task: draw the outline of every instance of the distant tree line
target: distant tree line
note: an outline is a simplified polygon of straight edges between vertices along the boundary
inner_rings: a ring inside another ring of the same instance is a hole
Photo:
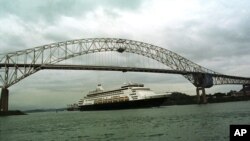
[[[234,91],[232,90],[227,93],[223,93],[219,92],[212,94],[208,94],[206,95],[207,99],[207,102],[210,103],[226,102],[235,101],[243,101],[250,100],[250,95],[237,95],[237,91]],[[178,92],[172,92],[169,96],[165,101],[163,105],[179,105],[196,104],[197,102],[197,96],[195,95],[191,96],[184,93]],[[242,91],[243,90],[239,91],[242,92]]]

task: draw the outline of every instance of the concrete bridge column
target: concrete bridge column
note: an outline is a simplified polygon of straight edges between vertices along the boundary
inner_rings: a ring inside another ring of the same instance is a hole
[[[246,85],[244,83],[243,87],[242,91],[243,89],[243,94],[246,95],[246,91],[245,88],[246,90]]]
[[[197,104],[200,104],[200,94],[198,86],[196,89],[197,99]]]
[[[205,92],[205,88],[201,87],[197,87],[196,89],[197,95],[197,103],[200,104],[206,104],[207,102],[207,100]],[[200,90],[201,92],[202,99],[201,100],[200,94]]]
[[[1,92],[0,107],[0,111],[8,111],[8,104],[9,94],[9,90],[6,88],[2,88]]]
[[[249,90],[250,86],[250,84],[243,84],[243,88],[242,91],[243,89],[243,94],[246,95],[247,94],[247,90]]]

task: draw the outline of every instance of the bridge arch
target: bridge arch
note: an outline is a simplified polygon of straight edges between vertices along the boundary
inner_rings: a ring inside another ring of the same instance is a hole
[[[173,70],[194,72],[209,73],[215,73],[215,72],[200,66],[181,56],[169,50],[151,44],[145,43],[138,41],[124,39],[114,38],[88,38],[86,39],[82,39],[72,40],[44,45],[37,47],[18,51],[5,54],[1,59],[0,63],[5,64],[14,64],[16,70],[14,70],[15,76],[9,74],[9,68],[5,68],[6,70],[7,76],[1,76],[1,80],[3,81],[3,86],[8,87],[14,84],[28,76],[40,70],[40,67],[33,68],[31,65],[36,64],[46,65],[47,64],[55,64],[64,60],[68,59],[82,55],[99,52],[113,51],[124,52],[132,53],[144,56],[155,60],[173,69]],[[186,78],[194,84],[194,78],[190,75],[185,75]],[[19,68],[18,64],[26,64],[25,71],[23,71]],[[24,75],[18,75],[18,72],[22,74]],[[12,78],[7,78],[11,76]]]
[[[214,84],[240,84],[245,83],[246,79],[242,79],[235,81],[238,77],[234,78],[230,77],[225,80],[225,75],[220,74],[199,65],[167,49],[143,42],[125,39],[115,38],[87,38],[85,39],[81,39],[71,40],[49,44],[40,46],[33,48],[12,52],[5,54],[0,59],[0,65],[2,72],[0,78],[3,88],[7,88],[23,79],[28,76],[40,70],[44,66],[50,64],[55,64],[62,61],[75,57],[92,53],[112,51],[132,53],[144,56],[155,60],[169,67],[174,70],[186,72],[195,72],[191,74],[184,75],[184,77],[197,87],[207,83],[206,80],[210,80],[209,85],[205,85],[202,87],[210,87]],[[41,65],[35,67],[33,66],[37,64]],[[8,65],[12,65],[14,67],[9,67]],[[223,79],[225,81],[220,81]],[[22,67],[19,65],[22,64]],[[202,82],[205,81],[206,83]]]

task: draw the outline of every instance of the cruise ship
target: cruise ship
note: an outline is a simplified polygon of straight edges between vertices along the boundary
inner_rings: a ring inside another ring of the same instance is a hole
[[[161,105],[164,101],[166,99],[166,95],[154,93],[150,88],[146,88],[143,84],[134,83],[130,83],[128,84],[124,84],[121,88],[112,90],[105,91],[100,83],[95,90],[89,92],[84,98],[80,100],[78,104],[81,111],[98,110],[110,110],[127,109],[140,108],[157,107],[161,106]]]

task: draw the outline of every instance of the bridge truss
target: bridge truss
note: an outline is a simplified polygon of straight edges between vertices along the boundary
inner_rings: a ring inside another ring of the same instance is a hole
[[[13,85],[23,79],[40,70],[52,65],[56,66],[60,62],[75,57],[93,53],[102,52],[114,51],[122,53],[124,52],[136,54],[144,56],[155,60],[171,68],[171,71],[182,75],[197,87],[211,87],[212,85],[231,84],[250,84],[250,78],[246,78],[242,77],[225,75],[221,74],[201,66],[171,51],[154,45],[137,41],[124,39],[110,38],[89,38],[87,39],[80,39],[61,42],[49,44],[33,48],[7,53],[1,56],[0,61],[0,86],[3,88],[7,88]],[[105,70],[109,70],[111,66],[106,66]],[[142,72],[144,68],[140,68]]]

